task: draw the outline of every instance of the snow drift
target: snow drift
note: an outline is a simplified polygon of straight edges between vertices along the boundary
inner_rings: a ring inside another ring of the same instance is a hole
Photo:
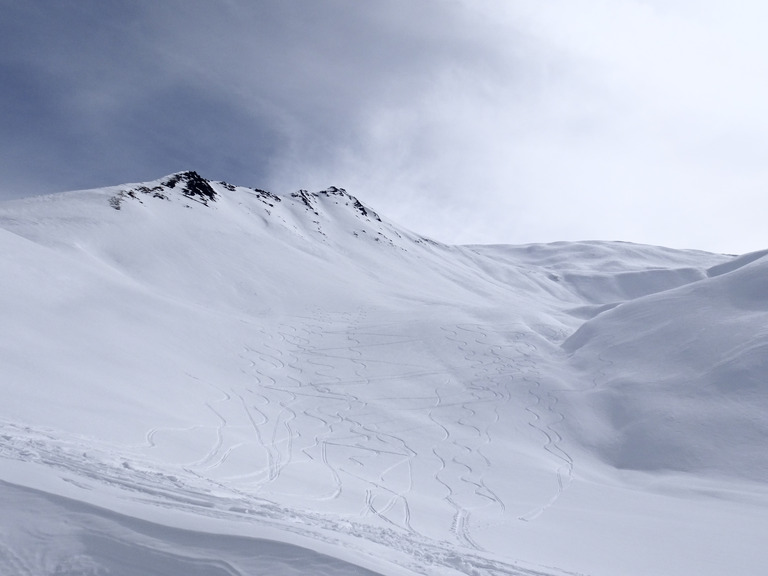
[[[768,453],[764,449],[768,429],[768,259],[763,255],[742,257],[738,266],[716,266],[708,270],[708,278],[690,285],[627,302],[585,323],[564,344],[565,349],[574,353],[574,362],[593,374],[593,389],[580,397],[580,404],[591,413],[583,417],[589,423],[579,435],[613,466],[639,470],[675,470],[749,478],[760,481],[768,477]],[[596,419],[604,426],[594,427]]]

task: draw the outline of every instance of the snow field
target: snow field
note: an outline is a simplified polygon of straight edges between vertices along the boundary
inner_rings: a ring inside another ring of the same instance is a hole
[[[765,380],[766,265],[762,256],[731,257],[626,244],[590,242],[518,247],[446,247],[397,228],[337,189],[291,197],[210,183],[219,196],[207,206],[161,184],[148,183],[168,198],[123,197],[118,211],[107,200],[132,185],[10,203],[0,206],[0,314],[7,328],[0,332],[3,401],[0,411],[0,492],[8,511],[0,525],[0,569],[21,574],[175,573],[247,574],[257,569],[327,573],[433,574],[610,575],[755,573],[767,560],[761,544],[767,537],[764,442],[767,438]],[[55,520],[60,530],[46,537],[31,508]]]

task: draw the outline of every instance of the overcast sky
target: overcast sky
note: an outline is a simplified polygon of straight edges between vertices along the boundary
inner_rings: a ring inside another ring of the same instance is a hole
[[[179,0],[107,2],[102,0],[0,0],[0,199],[153,179],[190,168],[207,178],[283,192],[341,186],[389,218],[416,231],[450,243],[520,243],[591,239],[619,240],[732,253],[768,248],[768,3],[758,0]]]

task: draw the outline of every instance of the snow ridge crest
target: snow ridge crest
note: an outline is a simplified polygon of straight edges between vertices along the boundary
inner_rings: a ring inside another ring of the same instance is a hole
[[[184,171],[169,175],[154,182],[136,185],[120,191],[109,199],[110,206],[117,210],[121,209],[122,202],[130,198],[141,202],[144,197],[166,200],[170,200],[174,192],[180,193],[185,200],[192,200],[206,206],[220,198],[221,190],[234,192],[240,187],[224,182],[215,182],[205,179],[197,171]],[[360,216],[382,222],[380,216],[342,188],[332,186],[319,192],[309,192],[303,189],[290,194],[290,198],[297,201],[317,216],[320,202],[326,199],[333,199],[344,202],[352,207]],[[260,188],[246,188],[250,192],[256,194],[271,207],[283,200],[278,196]]]
[[[365,206],[355,197],[348,193],[345,189],[332,186],[325,190],[314,193],[309,192],[303,189],[291,194],[291,197],[299,200],[310,210],[317,214],[317,200],[324,198],[340,198],[345,201],[351,203],[353,208],[362,216],[368,218],[372,218],[381,223],[381,218],[376,212]]]
[[[209,181],[201,177],[196,171],[184,171],[167,176],[154,185],[141,184],[125,190],[121,190],[109,199],[110,207],[120,211],[122,202],[128,198],[142,202],[141,197],[145,196],[158,199],[169,200],[170,190],[175,189],[186,198],[208,206],[210,202],[215,202],[218,195]]]

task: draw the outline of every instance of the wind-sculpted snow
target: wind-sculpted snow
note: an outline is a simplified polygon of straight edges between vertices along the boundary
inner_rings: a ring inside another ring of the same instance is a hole
[[[330,573],[519,575],[756,573],[767,559],[762,543],[768,536],[766,479],[766,271],[763,260],[597,241],[524,246],[448,247],[401,229],[340,188],[284,195],[207,180],[189,171],[151,182],[32,199],[0,205],[0,355],[3,401],[0,405],[0,475],[4,514],[0,523],[0,574],[172,574]]]
[[[27,576],[50,573],[59,575],[102,574],[118,574],[122,576],[244,576],[255,574],[338,576],[375,576],[374,572],[302,547],[275,541],[234,536],[206,534],[145,522],[73,500],[7,484],[0,484],[0,501],[5,512],[0,520],[0,528],[7,536],[0,544],[0,570],[4,575]],[[66,527],[57,524],[53,519],[66,523]],[[33,533],[36,537],[31,545],[29,537]]]
[[[621,305],[584,325],[564,345],[587,371],[602,361],[603,367],[587,402],[579,398],[594,420],[602,421],[609,435],[595,426],[582,430],[601,456],[618,468],[691,471],[763,480],[768,477],[768,454],[763,448],[768,437],[768,259],[744,257],[745,265],[714,275],[711,279]]]

